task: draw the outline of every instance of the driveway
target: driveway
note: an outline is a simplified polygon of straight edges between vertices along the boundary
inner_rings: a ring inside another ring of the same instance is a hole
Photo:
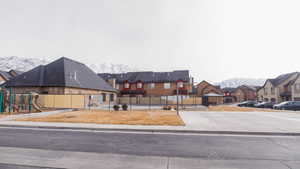
[[[300,132],[300,112],[211,112],[205,111],[207,112],[182,112],[181,115],[182,118],[186,124],[186,128],[195,130],[210,131],[228,131],[263,132]]]

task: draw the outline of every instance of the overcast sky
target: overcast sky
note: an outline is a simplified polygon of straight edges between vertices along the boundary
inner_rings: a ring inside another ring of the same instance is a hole
[[[256,78],[264,78],[273,77],[279,74],[300,70],[300,0],[182,0],[0,0],[0,56],[18,56],[44,58],[54,58],[60,56],[66,56],[85,63],[109,63],[124,64],[141,69],[159,71],[168,71],[176,69],[189,69],[197,81],[206,80],[213,82],[235,77]]]

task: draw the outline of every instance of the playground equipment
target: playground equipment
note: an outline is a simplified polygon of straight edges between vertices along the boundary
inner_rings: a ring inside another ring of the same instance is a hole
[[[41,107],[37,102],[37,101],[39,97],[38,93],[31,93],[32,99],[32,105],[34,109],[38,112],[42,112]]]
[[[42,112],[41,107],[37,102],[39,96],[37,93],[19,94],[14,94],[11,88],[8,89],[4,88],[0,88],[0,114],[4,113],[5,112],[11,113],[28,112]]]

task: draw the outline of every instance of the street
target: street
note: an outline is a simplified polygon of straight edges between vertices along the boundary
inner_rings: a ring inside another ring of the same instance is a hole
[[[128,133],[106,132],[61,130],[39,129],[14,128],[0,128],[0,168],[49,168],[125,168],[153,168],[193,168],[268,168],[300,168],[300,137],[290,136],[248,136],[226,135],[209,135],[142,133]]]

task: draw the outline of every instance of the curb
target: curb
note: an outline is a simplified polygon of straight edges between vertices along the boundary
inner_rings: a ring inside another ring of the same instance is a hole
[[[223,135],[244,135],[263,136],[300,136],[300,133],[296,132],[255,132],[235,131],[217,131],[197,130],[177,130],[157,129],[134,129],[114,128],[94,128],[74,127],[53,126],[38,126],[18,125],[4,124],[0,124],[0,127],[13,127],[18,128],[39,129],[61,129],[76,130],[97,131],[102,131],[131,132],[135,132],[156,133],[162,133],[187,134],[202,134]]]

